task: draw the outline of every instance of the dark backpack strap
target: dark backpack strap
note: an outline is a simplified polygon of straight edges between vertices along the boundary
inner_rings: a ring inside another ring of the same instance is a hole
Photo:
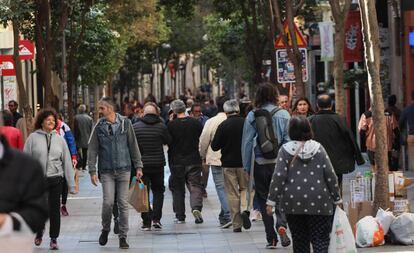
[[[271,116],[272,116],[278,112],[279,111],[283,109],[277,106],[271,111],[270,112]]]

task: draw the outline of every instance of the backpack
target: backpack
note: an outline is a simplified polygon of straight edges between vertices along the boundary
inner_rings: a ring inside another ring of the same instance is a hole
[[[264,158],[269,159],[275,159],[277,156],[279,147],[278,140],[274,132],[272,116],[277,112],[282,109],[280,107],[276,107],[270,112],[265,109],[259,109],[254,111],[254,115],[255,119],[257,132],[258,134],[257,143],[261,150]]]

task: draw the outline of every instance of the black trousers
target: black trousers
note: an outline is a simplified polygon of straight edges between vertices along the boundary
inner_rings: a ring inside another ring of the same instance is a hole
[[[79,159],[78,166],[77,164],[78,169],[86,170],[87,160],[87,156],[88,148],[78,148],[78,153]],[[82,152],[79,152],[80,151]]]
[[[333,219],[331,215],[286,215],[290,230],[291,230],[293,242],[293,247],[294,253],[310,253],[310,244],[312,244],[313,252],[322,253],[327,253],[328,251],[332,226]]]
[[[143,220],[143,224],[147,226],[151,226],[151,221],[160,221],[162,216],[162,212],[164,197],[165,188],[164,183],[164,173],[163,168],[154,168],[149,170],[156,171],[160,171],[162,172],[148,173],[144,173],[142,179],[143,183],[147,186],[148,192],[148,196],[151,189],[153,196],[153,202],[152,209],[150,203],[149,205],[150,207],[149,212],[141,213],[141,216]],[[149,201],[149,195],[148,198]]]
[[[68,187],[66,183],[62,183],[62,199],[61,201],[62,205],[66,205],[68,196]]]
[[[170,167],[171,172],[171,176],[169,181],[170,185],[170,190],[172,191],[173,201],[173,210],[176,214],[176,218],[180,220],[184,220],[186,216],[185,215],[185,184],[190,192],[190,203],[192,210],[202,210],[202,198],[203,188],[201,180],[201,172],[202,168],[201,164],[199,165],[192,165],[186,166],[174,165]]]
[[[66,184],[63,177],[48,177],[47,180],[48,201],[49,213],[50,223],[49,234],[50,238],[58,238],[60,233],[60,222],[61,224],[60,217],[60,198],[62,191],[62,184]],[[37,232],[37,236],[40,237],[43,235],[43,230]]]
[[[267,242],[271,242],[273,240],[277,240],[277,235],[274,224],[274,220],[273,216],[267,215],[266,210],[266,203],[269,192],[269,189],[275,166],[275,164],[266,164],[262,165],[255,163],[254,173],[255,193],[255,199],[259,206],[265,228]],[[277,221],[276,228],[283,227],[287,228],[285,214],[281,213],[279,209],[275,209],[275,213],[277,217]]]

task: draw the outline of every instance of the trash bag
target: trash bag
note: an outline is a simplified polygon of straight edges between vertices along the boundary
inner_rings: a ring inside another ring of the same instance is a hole
[[[376,217],[375,217],[382,227],[384,231],[384,235],[388,234],[388,233],[390,226],[394,220],[395,218],[395,217],[392,212],[387,210],[383,210],[381,207],[377,212]]]
[[[395,218],[390,227],[390,229],[392,232],[396,241],[405,245],[414,245],[414,214],[412,213],[404,213],[399,216]]]
[[[344,211],[339,207],[337,205],[335,212],[332,229],[330,236],[330,242],[329,246],[328,253],[357,253],[354,236],[349,222],[345,211]]]
[[[373,217],[371,216],[366,216],[356,223],[356,243],[358,247],[372,247],[379,246],[384,244],[384,232],[382,227],[378,221]]]

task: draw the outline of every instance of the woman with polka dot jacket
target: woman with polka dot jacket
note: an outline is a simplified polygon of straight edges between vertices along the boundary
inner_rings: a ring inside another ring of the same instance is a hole
[[[313,252],[323,253],[328,252],[329,243],[335,205],[342,203],[337,178],[327,154],[322,145],[311,139],[313,135],[309,121],[305,117],[301,116],[292,118],[289,123],[289,135],[292,141],[285,144],[280,148],[267,202],[267,212],[271,213],[274,206],[278,205],[286,215],[289,227],[291,231],[293,239],[293,248],[295,253],[306,252],[310,252],[310,244],[312,244]]]

